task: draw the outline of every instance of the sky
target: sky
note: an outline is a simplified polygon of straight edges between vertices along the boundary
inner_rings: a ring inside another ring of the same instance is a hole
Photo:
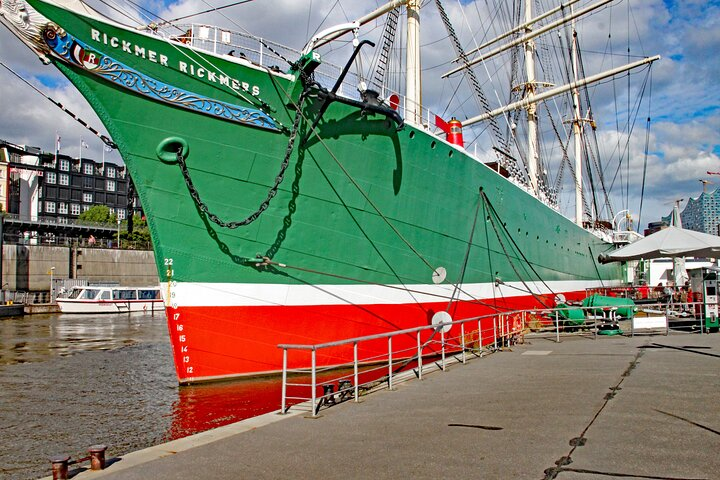
[[[647,69],[632,73],[629,80],[590,89],[601,154],[627,148],[624,165],[608,164],[605,181],[615,178],[610,194],[615,213],[628,208],[637,224],[640,211],[643,171],[646,176],[639,229],[669,213],[675,200],[696,197],[703,191],[703,179],[709,192],[720,187],[720,175],[708,175],[707,171],[720,172],[720,54],[720,0],[617,0],[578,23],[586,74],[652,55],[663,56],[647,74]],[[255,0],[244,2],[229,0],[202,0],[154,1],[88,0],[89,4],[127,24],[131,20],[117,14],[119,6],[136,20],[144,16],[131,4],[136,4],[164,19],[172,19],[224,5],[238,4],[218,12],[186,20],[220,25],[231,29],[244,31],[299,49],[317,30],[360,17],[380,4],[375,0]],[[56,135],[61,137],[62,152],[77,157],[82,139],[90,146],[81,156],[100,160],[103,154],[102,142],[0,65],[0,139],[53,151]],[[423,81],[423,103],[446,118],[456,116],[461,120],[481,113],[468,95],[458,94],[452,102],[446,99],[459,87],[467,85],[461,77],[441,81],[440,76],[451,68],[452,47],[433,1],[424,1],[421,13]],[[45,66],[4,28],[0,28],[0,61],[101,132],[106,133],[100,121],[79,93],[52,66]],[[442,2],[466,50],[487,36],[494,36],[502,23],[487,6],[488,0]],[[507,74],[508,59],[498,58],[496,63],[475,72],[493,104],[507,93],[494,90],[491,83]],[[481,135],[468,149],[492,160],[491,141]],[[633,112],[633,135],[629,139],[616,120],[617,114],[626,117],[629,110]],[[346,50],[336,49],[328,58],[341,66],[347,57]],[[561,210],[570,217],[574,216],[567,195],[561,199]],[[364,30],[377,37],[382,25],[370,24]],[[107,160],[121,162],[118,153],[107,153]],[[642,89],[642,103],[634,104]]]

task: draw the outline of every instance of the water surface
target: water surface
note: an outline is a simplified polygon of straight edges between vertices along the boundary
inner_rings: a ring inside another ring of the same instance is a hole
[[[89,445],[108,444],[108,457],[116,456],[278,409],[280,401],[280,386],[277,379],[248,380],[186,387],[178,387],[176,379],[164,314],[135,313],[111,315],[32,315],[0,319],[0,446],[0,478],[25,480],[50,475],[49,456],[66,453],[74,458],[85,457]]]

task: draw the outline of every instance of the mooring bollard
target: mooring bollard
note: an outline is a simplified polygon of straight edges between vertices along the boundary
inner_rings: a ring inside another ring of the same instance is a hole
[[[93,445],[88,449],[89,455],[90,453],[91,470],[103,470],[105,467],[105,452],[108,446],[104,445]]]
[[[70,456],[68,455],[58,455],[50,458],[50,460],[52,463],[52,476],[53,480],[68,480],[68,467]]]

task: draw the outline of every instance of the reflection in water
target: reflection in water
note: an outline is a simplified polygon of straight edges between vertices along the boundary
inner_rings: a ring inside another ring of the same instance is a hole
[[[276,378],[263,378],[261,379],[248,379],[228,382],[180,387],[177,400],[172,404],[172,423],[168,432],[168,440],[184,437],[195,433],[235,422],[239,420],[260,415],[273,410],[278,410],[281,397],[281,382]]]
[[[109,315],[30,315],[18,318],[0,319],[0,443],[0,479],[30,479],[51,474],[48,457],[62,453],[77,458],[85,456],[88,446],[100,443],[107,444],[109,458],[279,409],[281,384],[277,378],[248,380],[184,387],[177,386],[164,314]]]
[[[145,314],[99,315],[77,315],[61,314],[35,315],[0,319],[0,365],[45,361],[54,356],[63,356],[81,352],[96,350],[107,350],[142,342],[159,341],[167,337],[163,329],[147,328],[158,322],[164,325],[165,315],[157,312],[154,316]]]

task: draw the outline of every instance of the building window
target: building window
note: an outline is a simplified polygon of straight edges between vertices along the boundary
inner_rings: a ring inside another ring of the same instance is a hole
[[[107,180],[106,185],[106,190],[109,191],[113,192],[116,190],[115,181],[113,180]]]
[[[61,159],[60,162],[60,170],[67,171],[71,170],[70,169],[70,161],[66,159]]]
[[[83,187],[86,188],[93,188],[93,178],[89,177],[83,177]]]
[[[82,207],[82,211],[84,212],[88,211],[91,207],[91,205],[83,204]]]
[[[93,197],[92,193],[83,193],[83,202],[88,203],[92,203],[93,199]]]
[[[63,214],[67,214],[68,212],[68,204],[64,202],[60,202],[59,204],[58,202],[58,213]]]
[[[115,213],[115,208],[113,207],[109,207],[109,213],[110,215],[114,215]]]
[[[55,202],[46,201],[45,204],[45,212],[48,213],[55,213],[55,210],[56,206]]]
[[[71,204],[71,214],[74,215],[79,215],[80,213],[80,205],[78,204]]]
[[[47,184],[55,184],[56,182],[56,173],[52,172],[46,172],[44,177]]]
[[[58,223],[65,224],[69,223],[67,217],[58,217],[57,219]]]
[[[94,173],[94,169],[93,164],[89,163],[85,163],[83,167],[83,170],[86,175],[93,175]]]
[[[69,175],[67,174],[61,173],[59,176],[59,184],[61,185],[65,185],[65,186],[69,185]]]
[[[116,171],[114,167],[108,166],[107,167],[107,177],[110,178],[115,178],[116,174]]]
[[[118,219],[123,220],[126,218],[126,213],[125,209],[118,208],[117,211],[117,215]]]

